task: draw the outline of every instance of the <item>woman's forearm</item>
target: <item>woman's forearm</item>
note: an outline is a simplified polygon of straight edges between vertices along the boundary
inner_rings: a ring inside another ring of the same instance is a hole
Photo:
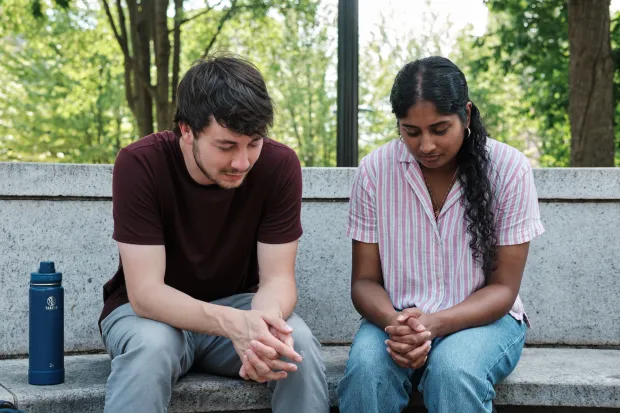
[[[390,318],[394,316],[396,312],[392,304],[390,297],[382,285],[374,281],[365,279],[355,281],[352,285],[351,295],[354,306],[361,315],[369,321],[383,329],[388,325]]]
[[[499,319],[508,313],[514,303],[516,296],[509,286],[498,284],[493,284],[484,287],[477,291],[455,306],[445,310],[432,314],[435,322],[433,334],[436,338],[469,328],[489,324]]]

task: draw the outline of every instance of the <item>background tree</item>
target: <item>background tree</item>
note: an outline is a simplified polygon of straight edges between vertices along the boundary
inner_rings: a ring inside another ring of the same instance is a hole
[[[77,7],[69,11],[47,7],[44,19],[34,17],[26,1],[4,0],[0,6],[0,82],[3,86],[0,92],[0,160],[51,161],[108,163],[113,161],[118,150],[133,139],[131,116],[122,98],[122,63],[115,48],[110,45],[110,32],[106,25],[100,23],[102,15],[86,7]]]
[[[443,54],[449,45],[444,34],[452,28],[449,19],[442,18],[430,8],[430,1],[427,1],[419,20],[423,23],[406,31],[394,30],[390,23],[394,20],[394,13],[382,14],[378,24],[372,29],[369,43],[360,45],[359,68],[359,100],[360,104],[359,123],[359,154],[361,158],[379,146],[398,137],[395,118],[391,111],[389,97],[397,72],[408,62],[425,56]]]
[[[125,94],[128,105],[136,119],[140,135],[144,136],[153,132],[153,121],[156,117],[158,130],[170,129],[176,91],[181,69],[181,54],[184,36],[183,29],[189,21],[200,21],[202,33],[208,33],[209,37],[200,55],[193,56],[194,59],[206,57],[212,50],[220,34],[227,23],[236,18],[252,20],[263,18],[271,9],[282,11],[292,8],[305,12],[311,12],[313,8],[312,2],[305,0],[296,1],[276,0],[253,0],[205,1],[203,8],[189,11],[183,10],[186,5],[184,0],[174,0],[173,15],[172,19],[168,18],[170,0],[117,0],[114,8],[110,6],[110,0],[101,0],[116,40],[122,52],[125,75]]]
[[[505,74],[511,73],[519,76],[521,85],[527,92],[527,100],[531,105],[530,116],[540,120],[538,133],[541,138],[542,165],[563,166],[571,165],[576,166],[613,166],[613,159],[610,155],[610,148],[614,146],[614,131],[609,125],[618,104],[618,96],[612,101],[607,93],[614,88],[610,70],[610,43],[615,49],[614,55],[618,61],[618,13],[614,18],[609,29],[605,24],[605,13],[609,17],[609,2],[605,0],[588,1],[572,0],[568,4],[586,4],[592,14],[591,18],[571,19],[571,39],[577,49],[573,52],[569,38],[569,15],[567,2],[559,0],[534,0],[525,2],[518,0],[485,0],[490,12],[490,29],[485,36],[475,40],[474,45],[493,52],[470,64],[474,73],[484,73],[492,62],[500,63]],[[600,50],[597,63],[594,70],[579,63],[591,57],[577,43],[581,37],[590,39],[588,46],[591,51]],[[597,43],[591,43],[594,39],[588,32],[588,26],[593,19],[598,19]],[[595,94],[597,102],[585,109]],[[591,130],[579,126],[586,120]],[[574,69],[569,83],[569,65]],[[610,34],[615,38],[606,43]],[[571,133],[570,123],[575,123]],[[569,105],[576,110],[569,112]],[[571,157],[571,135],[573,141]],[[569,84],[572,91],[569,96]],[[593,111],[594,106],[600,109]]]
[[[255,0],[173,1],[157,3],[137,0],[0,0],[0,149],[0,160],[101,163],[113,162],[119,148],[142,136],[148,130],[169,128],[175,87],[179,76],[206,52],[230,51],[251,59],[263,73],[277,109],[271,136],[295,148],[304,166],[335,166],[336,152],[336,0],[259,2]],[[593,129],[607,127],[603,121],[590,126],[588,117],[581,142],[571,138],[572,112],[603,114],[596,104],[608,109],[609,89],[600,88],[603,97],[576,99],[581,105],[591,101],[589,109],[573,106],[575,92],[585,94],[592,83],[578,81],[573,69],[599,85],[599,78],[590,74],[606,69],[610,58],[615,61],[612,119],[620,119],[620,12],[610,17],[609,28],[594,23],[597,35],[609,31],[611,54],[588,55],[599,41],[585,33],[583,59],[597,65],[571,68],[571,54],[575,54],[571,38],[582,32],[569,32],[570,4],[560,0],[488,0],[489,22],[485,35],[474,37],[471,27],[464,30],[453,45],[450,21],[433,12],[429,1],[420,21],[406,30],[393,26],[394,16],[386,14],[360,46],[360,156],[398,136],[389,104],[389,92],[396,73],[406,61],[432,54],[448,55],[466,72],[472,97],[481,110],[492,137],[522,149],[539,166],[570,166],[571,144],[609,154],[609,139],[591,141],[605,135]],[[620,126],[617,121],[614,126],[616,162],[620,165]]]
[[[614,166],[614,138],[613,117],[614,113],[613,86],[614,65],[611,54],[610,33],[610,0],[568,0],[568,28],[570,57],[569,74],[569,113],[571,128],[571,166]]]

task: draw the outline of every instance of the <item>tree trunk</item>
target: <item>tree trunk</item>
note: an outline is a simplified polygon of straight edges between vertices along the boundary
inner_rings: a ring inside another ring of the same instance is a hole
[[[150,42],[152,35],[150,22],[152,22],[154,15],[152,5],[150,1],[142,0],[139,4],[137,0],[127,0],[130,19],[130,38],[132,47],[133,69],[133,82],[135,115],[139,131],[140,138],[153,133],[153,104],[149,89],[151,83],[150,74]]]
[[[181,23],[183,19],[183,0],[175,0],[175,12],[173,34],[173,55],[172,76],[171,93],[172,97],[170,107],[171,119],[174,115],[173,111],[176,104],[176,98],[177,88],[179,80],[180,66],[181,38]]]
[[[610,42],[610,0],[568,0],[568,15],[570,56],[569,75],[569,113],[571,129],[571,167],[614,167],[613,102],[613,76],[614,70]]]
[[[155,61],[157,73],[157,83],[155,88],[156,92],[157,124],[158,130],[166,130],[171,128],[169,93],[170,83],[169,78],[170,70],[169,66],[170,58],[170,41],[168,35],[167,14],[168,4],[168,0],[155,0],[154,5],[154,47]]]
[[[167,9],[171,0],[116,0],[117,25],[110,6],[112,0],[101,0],[111,28],[124,56],[125,82],[125,90],[127,103],[135,118],[140,136],[146,136],[154,132],[154,109],[156,109],[157,125],[159,130],[171,128],[176,96],[176,90],[179,80],[181,43],[181,25],[198,18],[202,18],[217,8],[206,1],[204,10],[184,19],[183,0],[174,0],[175,16],[172,30],[168,29]],[[230,20],[238,10],[266,10],[270,7],[261,1],[254,1],[241,7],[237,5],[238,0],[230,0],[229,7],[220,18],[215,32],[203,52],[203,57],[209,54],[226,22]],[[151,74],[153,59],[156,67],[156,84],[151,84]],[[127,25],[123,2],[125,4],[129,17]],[[173,48],[171,51],[170,31],[173,35]],[[169,65],[172,51],[172,69]]]

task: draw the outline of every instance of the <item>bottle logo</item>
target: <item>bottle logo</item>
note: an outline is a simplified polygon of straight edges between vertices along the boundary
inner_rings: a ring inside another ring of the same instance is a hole
[[[58,307],[57,306],[56,298],[53,296],[51,296],[47,298],[47,306],[44,308],[47,310],[57,310]]]

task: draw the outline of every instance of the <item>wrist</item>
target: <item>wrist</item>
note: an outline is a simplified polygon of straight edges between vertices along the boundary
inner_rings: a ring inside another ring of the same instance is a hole
[[[381,315],[379,319],[381,323],[379,327],[385,330],[385,328],[391,325],[396,325],[396,319],[399,314],[401,313],[395,310],[393,310],[385,313]]]
[[[426,314],[420,317],[424,317],[423,322],[427,330],[431,332],[431,340],[437,337],[441,337],[445,335],[443,331],[443,316],[439,313],[432,314]]]
[[[283,318],[283,314],[279,305],[276,304],[268,306],[255,306],[253,302],[252,305],[251,310],[259,311],[266,314],[267,315],[274,318]]]
[[[213,316],[215,320],[215,330],[213,334],[231,339],[239,334],[235,333],[243,324],[243,319],[244,315],[242,310],[224,306],[215,305],[204,302],[203,309],[204,312]]]
[[[280,300],[271,297],[266,295],[267,289],[265,288],[261,291],[259,288],[259,292],[255,294],[252,300],[251,305],[251,309],[263,312],[268,314],[269,316],[279,318],[283,318],[283,312],[281,306]]]

